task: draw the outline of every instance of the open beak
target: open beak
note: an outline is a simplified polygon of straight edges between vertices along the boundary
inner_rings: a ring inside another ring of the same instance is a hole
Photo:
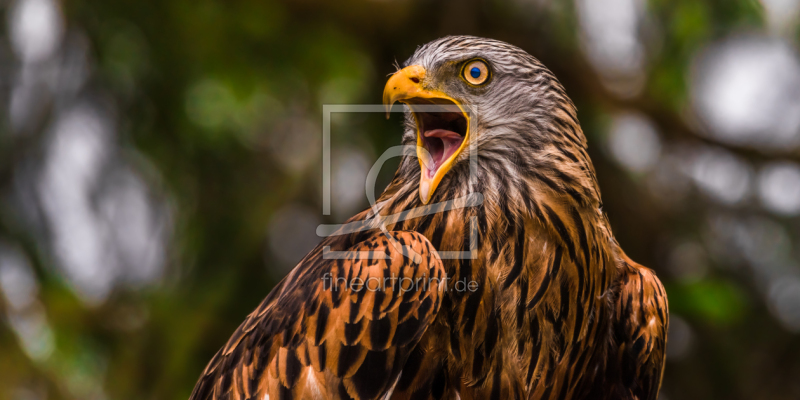
[[[426,88],[424,84],[426,71],[422,66],[414,65],[398,71],[390,77],[384,89],[383,102],[386,107],[388,117],[391,106],[397,101],[403,102],[409,106],[415,119],[417,128],[417,154],[421,168],[419,194],[422,204],[428,204],[435,190],[443,178],[452,167],[456,159],[465,147],[469,139],[470,117],[461,104],[441,91]]]

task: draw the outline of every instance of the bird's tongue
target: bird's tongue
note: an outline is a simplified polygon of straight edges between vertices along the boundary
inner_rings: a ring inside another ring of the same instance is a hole
[[[435,173],[445,161],[449,159],[461,145],[464,139],[461,135],[455,132],[443,129],[428,130],[424,132],[424,140],[425,146],[432,158],[432,165],[428,165],[428,172],[430,177],[433,177]]]

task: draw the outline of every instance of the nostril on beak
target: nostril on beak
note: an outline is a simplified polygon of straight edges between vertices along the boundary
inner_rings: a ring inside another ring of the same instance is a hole
[[[413,81],[411,82],[418,83],[420,82],[419,78],[415,77],[411,77],[413,78],[409,78]]]

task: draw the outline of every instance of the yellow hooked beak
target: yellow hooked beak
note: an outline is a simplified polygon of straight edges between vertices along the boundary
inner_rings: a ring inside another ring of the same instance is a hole
[[[456,159],[466,146],[469,139],[470,115],[459,102],[439,90],[424,87],[426,70],[419,65],[412,65],[394,73],[387,82],[383,95],[383,102],[386,107],[388,119],[390,107],[397,101],[403,102],[410,107],[417,126],[417,154],[421,168],[419,194],[422,204],[428,204],[437,186],[452,167]]]

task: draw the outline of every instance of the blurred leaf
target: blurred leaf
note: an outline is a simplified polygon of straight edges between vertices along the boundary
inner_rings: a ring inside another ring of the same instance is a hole
[[[715,325],[730,325],[740,322],[747,314],[747,296],[735,283],[720,279],[707,279],[691,283],[683,284],[667,284],[670,311],[687,316]]]

